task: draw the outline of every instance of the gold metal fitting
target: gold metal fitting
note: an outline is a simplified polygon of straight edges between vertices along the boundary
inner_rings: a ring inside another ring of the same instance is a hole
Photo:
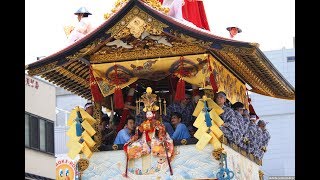
[[[115,144],[112,146],[113,150],[118,150],[118,146],[119,145]]]
[[[186,145],[187,144],[187,140],[186,139],[182,139],[181,142],[182,145]]]

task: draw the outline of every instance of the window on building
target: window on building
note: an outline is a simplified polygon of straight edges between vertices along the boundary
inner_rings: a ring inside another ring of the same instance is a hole
[[[47,152],[52,153],[54,153],[54,123],[50,122],[47,121],[46,124],[46,143],[47,141],[46,146],[47,144],[46,148]]]
[[[25,147],[26,147],[44,152],[51,153],[49,154],[54,154],[54,122],[50,120],[34,115],[30,113],[26,112],[25,115]]]
[[[46,149],[46,131],[45,124],[46,124],[45,120],[41,119],[39,119],[39,123],[40,137],[40,149],[41,151],[45,151]]]
[[[295,62],[295,56],[288,56],[287,58],[287,62]]]
[[[25,114],[25,146],[30,146],[30,140],[29,136],[30,138],[30,134],[29,131],[30,133],[29,126],[29,115],[27,114]]]
[[[29,115],[31,116],[29,116],[30,124],[30,147],[34,148],[39,149],[39,119],[37,117]]]

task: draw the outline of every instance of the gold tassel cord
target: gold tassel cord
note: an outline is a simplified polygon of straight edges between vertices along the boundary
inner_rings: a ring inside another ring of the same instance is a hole
[[[164,106],[164,115],[168,115],[166,113],[166,101],[165,98],[163,102]]]
[[[160,107],[159,111],[161,117],[162,114],[162,109],[161,98],[159,96],[159,109]]]

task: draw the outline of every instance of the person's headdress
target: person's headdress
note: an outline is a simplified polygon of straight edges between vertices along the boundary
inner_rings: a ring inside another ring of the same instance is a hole
[[[216,93],[216,96],[224,96],[222,97],[226,98],[226,93],[222,92],[224,91],[218,91],[220,92]]]
[[[155,105],[155,102],[157,102],[157,96],[156,94],[152,94],[152,90],[149,86],[148,88],[147,86],[146,93],[141,96],[141,100],[140,101],[144,103],[144,107],[145,106],[143,110],[144,112],[151,111],[155,111],[159,110],[159,106]]]
[[[84,107],[85,110],[90,107],[93,106],[93,103],[89,101],[89,102],[86,103]]]
[[[255,114],[250,114],[250,120],[253,119],[251,120],[256,120],[257,118]]]
[[[258,122],[258,126],[263,125],[261,126],[266,126],[267,123],[263,120],[259,120]]]
[[[81,14],[85,14],[92,15],[85,7],[80,7],[74,14],[76,15]]]
[[[228,27],[226,28],[229,32],[231,38],[232,38],[237,34],[242,32],[243,31],[239,28],[234,26],[232,27]]]

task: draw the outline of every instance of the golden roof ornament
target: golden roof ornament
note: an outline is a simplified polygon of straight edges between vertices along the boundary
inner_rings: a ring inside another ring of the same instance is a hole
[[[142,0],[142,2],[144,2],[155,9],[165,14],[168,14],[170,10],[170,8],[164,7],[162,5],[158,0]],[[111,13],[105,13],[104,15],[104,19],[106,20],[117,12],[130,0],[117,0],[114,5],[114,8],[112,8]]]
[[[146,3],[155,9],[164,13],[164,14],[168,14],[170,10],[170,8],[164,7],[162,5],[160,2],[161,1],[155,0],[141,0]]]
[[[104,15],[104,19],[107,20],[110,16],[116,14],[114,13],[118,12],[118,10],[124,6],[129,0],[117,0],[114,5],[114,8],[112,8],[111,13],[105,13]]]
[[[159,106],[155,105],[155,102],[157,102],[157,96],[156,94],[152,94],[152,89],[151,87],[147,87],[146,92],[146,93],[141,96],[140,102],[143,102],[144,104],[143,112],[144,110],[144,112],[151,111],[155,111],[159,110]]]

